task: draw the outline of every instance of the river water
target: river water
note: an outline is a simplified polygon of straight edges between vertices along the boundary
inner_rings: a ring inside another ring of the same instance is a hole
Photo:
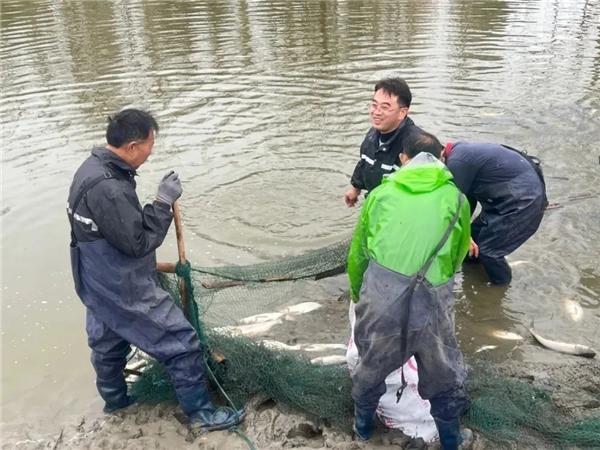
[[[367,105],[375,80],[394,73],[407,79],[413,92],[412,119],[443,141],[465,139],[504,143],[527,150],[543,160],[550,201],[560,207],[548,211],[539,232],[512,256],[514,280],[508,289],[489,288],[480,272],[468,268],[457,288],[457,319],[463,349],[470,353],[484,345],[496,345],[495,358],[536,358],[519,348],[519,342],[493,338],[494,329],[524,334],[532,318],[543,335],[600,347],[600,4],[599,0],[466,1],[205,1],[111,0],[75,2],[2,0],[0,26],[2,185],[2,422],[26,422],[36,414],[51,422],[91,404],[99,409],[85,338],[84,310],[73,292],[67,249],[69,235],[65,204],[71,176],[94,144],[103,144],[106,115],[130,105],[154,112],[161,128],[152,158],[141,168],[137,188],[142,199],[150,200],[163,173],[172,168],[180,172],[185,191],[182,199],[189,259],[199,265],[242,264],[297,254],[339,241],[350,234],[359,210],[345,208],[342,198],[357,158],[359,145],[368,128]],[[161,259],[175,260],[173,236],[159,252]]]

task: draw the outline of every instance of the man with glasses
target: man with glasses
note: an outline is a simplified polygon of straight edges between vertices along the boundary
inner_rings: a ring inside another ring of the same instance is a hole
[[[369,192],[380,184],[383,177],[388,176],[400,168],[399,156],[402,150],[404,137],[415,131],[421,131],[408,116],[409,109],[412,99],[412,94],[406,81],[400,78],[387,78],[379,81],[375,86],[373,97],[369,104],[369,113],[372,127],[367,134],[360,148],[360,158],[354,170],[351,180],[351,188],[345,192],[344,199],[347,206],[351,207],[355,205],[362,190]]]

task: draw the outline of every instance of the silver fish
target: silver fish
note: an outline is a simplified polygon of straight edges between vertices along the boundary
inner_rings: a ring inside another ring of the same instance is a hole
[[[523,264],[529,264],[529,262],[524,260],[517,260],[515,261],[509,261],[509,263],[508,263],[510,267],[515,267],[519,266]]]
[[[263,340],[261,341],[265,346],[266,347],[275,350],[297,351],[301,349],[300,345],[288,345],[283,343],[279,341],[271,340]]]
[[[307,313],[313,311],[322,307],[322,305],[316,302],[304,302],[286,308],[280,311],[289,314],[302,314]]]
[[[563,309],[569,316],[572,320],[576,322],[580,321],[583,317],[584,312],[580,304],[576,301],[565,298],[563,301]]]
[[[542,337],[533,330],[533,321],[529,330],[532,335],[540,344],[549,349],[559,352],[583,357],[594,358],[596,354],[596,351],[590,347],[580,344],[574,344],[551,340]]]
[[[330,355],[328,356],[317,357],[310,360],[312,364],[330,365],[339,364],[347,364],[346,355]]]
[[[347,346],[343,344],[320,344],[317,343],[313,344],[302,344],[302,350],[310,352],[318,352],[326,350],[336,350],[336,349],[345,351],[347,350]]]
[[[259,336],[267,332],[274,326],[283,323],[280,319],[258,323],[245,325],[233,326],[227,326],[216,328],[213,330],[219,333],[250,336],[249,337]]]
[[[282,313],[273,312],[275,313],[264,313],[246,317],[239,320],[239,324],[253,324],[266,322],[279,319],[284,315]]]
[[[495,345],[485,345],[476,350],[474,353],[478,353],[484,351],[496,349],[498,347]]]
[[[490,334],[493,336],[500,339],[507,340],[523,340],[523,337],[516,333],[511,332],[502,330],[495,330]]]

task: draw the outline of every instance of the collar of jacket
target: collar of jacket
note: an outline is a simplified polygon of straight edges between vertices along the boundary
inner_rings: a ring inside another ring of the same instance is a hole
[[[454,144],[451,142],[447,142],[442,153],[442,156],[446,159],[449,157],[453,150]]]
[[[113,152],[104,147],[97,147],[92,150],[92,154],[101,160],[102,164],[114,169],[132,179],[138,173],[133,168],[117,155]]]
[[[375,135],[376,139],[380,146],[388,146],[402,133],[404,128],[409,124],[414,124],[412,120],[407,115],[402,121],[396,129],[390,132],[386,133],[382,133],[372,128],[376,131]],[[385,137],[385,139],[381,140]]]

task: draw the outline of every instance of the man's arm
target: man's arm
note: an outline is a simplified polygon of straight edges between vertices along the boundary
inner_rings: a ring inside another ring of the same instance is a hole
[[[367,209],[368,199],[361,211],[359,219],[355,229],[348,254],[347,271],[350,283],[350,293],[352,301],[358,302],[364,273],[368,265],[369,259],[366,234],[367,230],[367,218],[368,216]]]
[[[172,220],[171,205],[158,201],[148,204],[142,209],[135,191],[132,186],[128,185],[123,189],[124,182],[119,180],[110,180],[109,182],[101,183],[88,192],[86,202],[89,209],[100,232],[108,242],[122,252],[132,257],[142,257],[153,251],[162,244]]]
[[[361,158],[356,165],[351,178],[351,186],[344,194],[344,201],[348,207],[353,207],[356,203],[360,194],[362,189],[364,189],[363,178],[362,174],[364,162]]]

